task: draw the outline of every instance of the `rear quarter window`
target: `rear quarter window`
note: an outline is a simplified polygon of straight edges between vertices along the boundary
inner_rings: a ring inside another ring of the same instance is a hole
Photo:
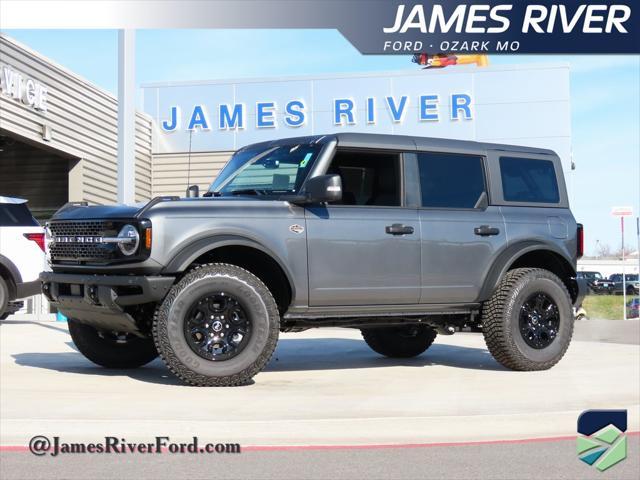
[[[552,161],[514,157],[500,157],[500,166],[504,200],[515,202],[552,203],[559,203],[559,192],[555,168]]]
[[[469,209],[474,208],[485,188],[483,164],[483,157],[479,156],[443,153],[421,152],[418,156],[418,161],[422,200],[422,206],[429,208],[462,208]]]
[[[26,204],[0,204],[0,227],[32,226],[39,226],[38,222],[33,217]]]

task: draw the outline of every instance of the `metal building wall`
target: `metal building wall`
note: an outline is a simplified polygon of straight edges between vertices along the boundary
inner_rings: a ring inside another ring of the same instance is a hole
[[[229,159],[233,152],[216,152],[212,153],[192,153],[190,161],[188,153],[164,154],[153,155],[153,196],[166,195],[174,195],[185,196],[186,186],[197,184],[202,192],[206,191],[221,169]],[[189,162],[191,166],[189,175]]]
[[[185,193],[187,152],[191,150],[207,158],[221,152],[225,155],[248,144],[280,138],[340,132],[358,132],[409,135],[502,143],[554,149],[561,158],[570,193],[572,188],[571,162],[571,122],[569,68],[566,64],[530,64],[481,68],[465,67],[426,70],[415,69],[393,72],[361,72],[278,78],[166,82],[143,85],[143,110],[154,118],[153,152],[154,193],[169,193],[165,186],[173,185],[172,193]],[[420,115],[420,100],[423,95],[437,97],[439,117],[424,120]],[[471,118],[453,114],[453,95],[466,94],[470,99]],[[287,108],[291,101],[302,103],[305,114],[303,122],[296,125],[286,124]],[[353,118],[348,121],[335,121],[336,101],[353,101]],[[259,104],[271,106],[273,125],[258,125],[257,113]],[[230,128],[229,111],[242,105],[244,123]],[[393,99],[396,110],[402,97],[406,100],[404,114],[398,119],[392,115],[389,99]],[[197,108],[207,120],[206,128],[201,124],[190,131],[189,127]],[[216,177],[213,173],[202,171],[209,183]],[[160,181],[160,170],[166,170],[167,179]],[[226,107],[227,117],[222,116],[221,106]],[[369,111],[374,113],[372,120],[367,115]]]
[[[0,128],[44,147],[52,148],[61,153],[81,160],[70,172],[69,183],[69,200],[81,200],[101,204],[116,202],[117,111],[117,98],[104,91],[25,46],[6,36],[0,34],[0,62],[48,87],[48,108],[46,113],[40,113],[5,95],[0,95]],[[151,146],[152,138],[152,128],[150,116],[138,113],[136,117],[136,201],[149,200],[152,193]],[[51,141],[43,141],[43,124],[51,128]]]

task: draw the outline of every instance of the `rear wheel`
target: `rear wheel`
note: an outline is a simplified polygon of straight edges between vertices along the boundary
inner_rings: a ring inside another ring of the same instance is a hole
[[[435,330],[424,325],[408,325],[406,326],[382,327],[374,327],[366,328],[361,330],[362,336],[369,347],[376,352],[382,355],[393,358],[408,358],[418,356],[428,349],[432,344],[437,334]]]
[[[154,339],[161,357],[173,373],[187,383],[198,386],[229,386],[245,384],[266,366],[272,355],[278,339],[280,315],[275,300],[265,285],[253,274],[237,266],[217,263],[199,267],[184,276],[180,282],[173,287],[156,313],[153,330]]]
[[[544,269],[522,268],[512,270],[507,273],[490,299],[483,305],[482,318],[483,332],[488,349],[497,361],[510,369],[527,371],[549,369],[561,359],[567,350],[573,333],[574,319],[570,297],[566,287],[556,275]]]
[[[155,359],[158,355],[153,340],[127,333],[102,331],[69,318],[68,326],[72,339],[79,351],[87,358],[94,363],[107,368],[115,368],[119,369],[136,368],[146,364]]]

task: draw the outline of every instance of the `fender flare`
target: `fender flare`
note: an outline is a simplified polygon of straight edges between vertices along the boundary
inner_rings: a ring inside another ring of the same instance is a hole
[[[567,257],[566,253],[559,249],[555,245],[533,240],[529,240],[516,243],[509,246],[501,252],[491,266],[487,274],[479,295],[479,301],[487,300],[491,295],[503,277],[513,264],[517,260],[522,256],[533,251],[549,251],[556,254],[571,266],[572,276],[576,275],[575,269],[572,265],[572,260]]]
[[[222,234],[201,238],[188,244],[180,249],[167,264],[161,273],[182,273],[200,256],[210,251],[227,246],[242,246],[252,248],[258,250],[267,255],[276,262],[284,273],[291,289],[292,298],[295,298],[296,289],[292,274],[285,265],[285,263],[270,249],[258,242],[250,238],[238,235],[228,235]]]
[[[9,289],[10,300],[15,299],[17,295],[17,285],[22,283],[22,278],[18,268],[16,266],[11,260],[4,255],[0,254],[0,274],[6,271],[6,276],[5,280],[7,280],[7,285]]]

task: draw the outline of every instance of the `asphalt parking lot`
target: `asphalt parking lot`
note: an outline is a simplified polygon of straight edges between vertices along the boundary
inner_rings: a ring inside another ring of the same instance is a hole
[[[149,441],[160,434],[179,442],[197,436],[204,442],[237,442],[247,449],[242,467],[234,467],[235,460],[216,461],[227,477],[242,470],[249,479],[248,465],[264,463],[264,469],[256,467],[254,478],[317,478],[328,475],[332,478],[353,478],[353,467],[361,462],[363,469],[355,470],[370,478],[400,478],[430,471],[429,462],[439,462],[437,471],[442,473],[442,461],[452,461],[451,478],[464,478],[482,466],[455,462],[453,451],[472,448],[464,454],[484,459],[486,472],[494,472],[491,458],[506,455],[528,457],[519,470],[516,463],[500,469],[497,478],[533,478],[531,454],[549,469],[542,451],[555,458],[562,451],[572,452],[568,464],[580,470],[566,471],[562,465],[547,473],[547,478],[587,478],[592,472],[575,458],[572,438],[576,433],[576,419],[582,410],[599,408],[628,408],[630,433],[640,431],[640,341],[637,322],[584,322],[576,326],[576,338],[562,362],[548,372],[510,372],[496,363],[486,351],[481,334],[461,333],[448,337],[437,337],[435,345],[418,359],[390,360],[371,352],[355,330],[329,329],[282,335],[273,361],[249,386],[222,389],[183,386],[158,360],[141,369],[125,371],[108,370],[92,365],[74,349],[64,323],[7,321],[0,323],[0,438],[3,478],[24,478],[25,465],[35,466],[33,478],[44,478],[64,465],[82,474],[91,459],[84,457],[40,459],[23,450],[33,435],[59,436],[65,442],[98,441],[109,434],[132,441]],[[617,467],[616,478],[637,478],[638,441],[635,436],[630,443],[636,459]],[[164,478],[179,461],[164,457],[144,470],[151,478]],[[425,461],[424,467],[407,462],[417,456]],[[385,468],[367,458],[387,459]],[[331,459],[349,462],[340,469]],[[109,470],[116,478],[127,478],[116,470]],[[594,478],[609,478],[594,470]],[[205,460],[197,459],[189,465],[199,465]],[[544,442],[529,440],[554,437]]]

